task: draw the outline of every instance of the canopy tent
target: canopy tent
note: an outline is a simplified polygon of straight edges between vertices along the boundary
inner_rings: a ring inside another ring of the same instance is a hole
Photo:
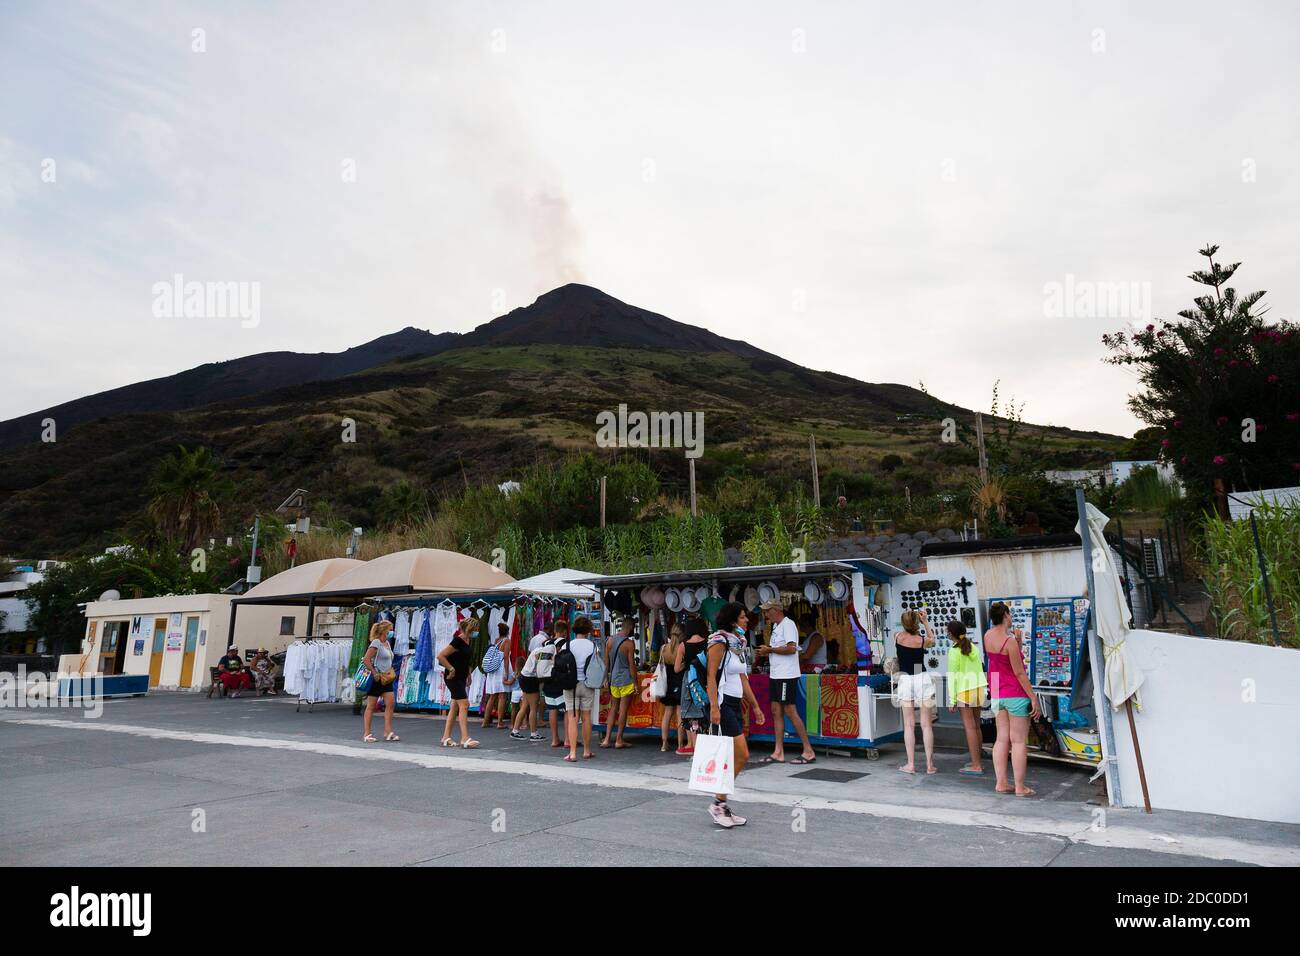
[[[599,596],[596,589],[580,582],[598,577],[592,573],[566,568],[561,568],[508,583],[501,584],[492,590],[509,592],[517,594],[529,594],[547,597],[564,597],[591,600]]]
[[[234,601],[243,604],[273,604],[284,605],[305,603],[334,581],[347,573],[363,566],[367,562],[346,558],[330,558],[300,565],[276,574],[257,585]]]
[[[583,579],[586,583],[604,589],[615,589],[653,585],[669,586],[714,581],[732,583],[760,580],[770,580],[779,584],[800,584],[807,580],[857,572],[877,582],[885,582],[894,577],[905,575],[906,571],[874,558],[822,560],[774,565],[748,566],[601,576],[589,576]]]
[[[472,592],[491,591],[499,585],[514,583],[513,578],[492,565],[473,557],[445,550],[423,548],[397,552],[373,559],[335,579],[316,595],[318,604],[362,596],[380,596],[404,594]]]

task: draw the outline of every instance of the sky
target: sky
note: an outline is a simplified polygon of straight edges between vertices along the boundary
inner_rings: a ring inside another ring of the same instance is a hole
[[[18,3],[0,5],[0,312],[4,325],[0,419],[197,365],[270,350],[338,351],[407,326],[465,332],[570,280],[816,368],[871,381],[918,385],[966,408],[987,409],[995,380],[1031,421],[1131,435],[1133,372],[1104,364],[1101,333],[1173,315],[1190,304],[1199,247],[1218,242],[1224,261],[1242,261],[1237,288],[1267,290],[1274,318],[1298,318],[1300,199],[1300,61],[1294,56],[1300,5],[1255,3],[685,2],[220,3]],[[158,286],[183,282],[240,283],[257,313],[171,308]]]

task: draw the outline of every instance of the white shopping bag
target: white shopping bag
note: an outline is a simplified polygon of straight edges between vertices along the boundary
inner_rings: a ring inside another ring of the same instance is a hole
[[[733,739],[727,736],[699,733],[696,739],[689,783],[689,789],[715,794],[734,794],[734,750]]]

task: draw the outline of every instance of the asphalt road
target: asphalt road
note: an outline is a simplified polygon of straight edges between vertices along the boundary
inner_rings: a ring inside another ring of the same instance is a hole
[[[937,776],[898,774],[898,747],[877,760],[821,756],[817,767],[863,775],[845,782],[797,777],[804,768],[768,765],[742,774],[733,804],[750,824],[726,832],[710,823],[707,796],[685,791],[687,759],[659,752],[657,738],[642,738],[627,752],[599,751],[596,759],[569,766],[546,744],[510,740],[503,730],[474,731],[485,745],[475,753],[438,749],[442,719],[399,714],[400,743],[365,744],[350,706],[319,705],[312,714],[280,699],[219,700],[186,693],[152,693],[148,697],[108,702],[97,720],[63,709],[5,709],[0,717],[0,865],[503,865],[865,865],[1168,866],[1297,863],[1300,828],[1189,814],[1106,809],[1084,770],[1031,764],[1037,799],[994,795],[991,780],[959,776],[963,755],[956,747],[940,750]]]

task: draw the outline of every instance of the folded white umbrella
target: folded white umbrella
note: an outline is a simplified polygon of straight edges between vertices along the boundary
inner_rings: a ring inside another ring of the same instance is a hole
[[[1094,624],[1103,649],[1106,695],[1114,709],[1118,711],[1129,697],[1140,711],[1141,704],[1138,692],[1145,678],[1142,672],[1130,660],[1127,649],[1129,610],[1125,599],[1121,574],[1102,532],[1111,519],[1091,503],[1086,503],[1088,527],[1093,548],[1093,580],[1096,593],[1090,596]],[[1076,524],[1076,533],[1082,529]]]

